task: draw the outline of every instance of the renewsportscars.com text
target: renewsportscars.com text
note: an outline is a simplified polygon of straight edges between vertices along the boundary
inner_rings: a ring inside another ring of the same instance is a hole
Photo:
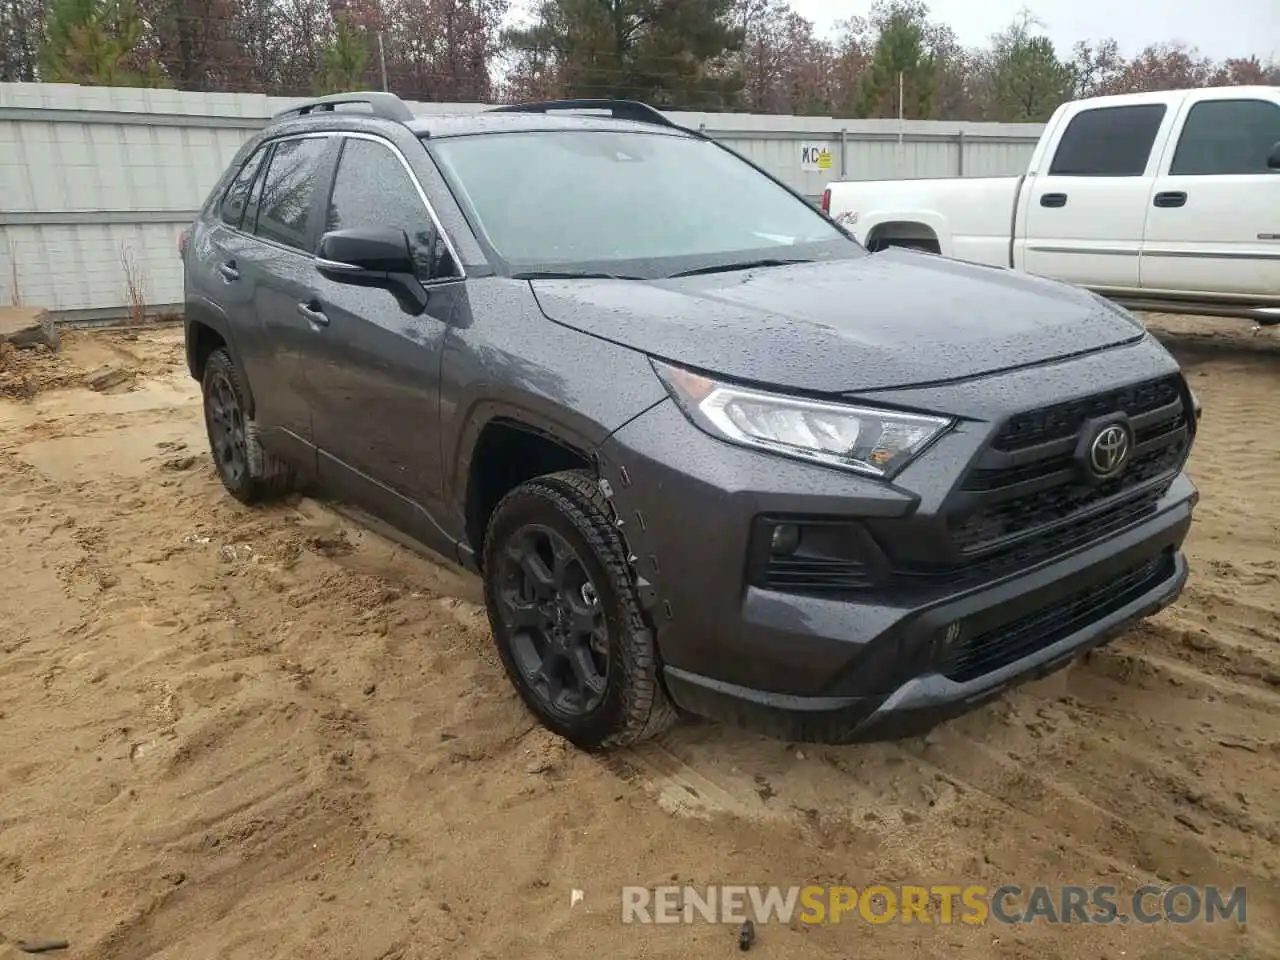
[[[980,925],[985,923],[1124,924],[1246,922],[1246,888],[1142,885],[1126,893],[1113,886],[1064,885],[1059,887],[1004,885],[996,887],[957,884],[924,886],[909,885],[856,887],[815,885],[787,887],[732,885],[697,887],[692,886],[626,887],[621,891],[622,922],[648,924],[773,922],[786,924],[795,920],[807,924],[858,922],[874,924],[903,923]]]

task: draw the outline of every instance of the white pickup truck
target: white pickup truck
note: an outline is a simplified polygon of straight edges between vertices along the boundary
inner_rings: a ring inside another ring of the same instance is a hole
[[[823,195],[823,209],[874,251],[890,246],[912,247],[963,260],[1016,269],[1084,286],[1130,307],[1249,318],[1263,324],[1280,323],[1280,87],[1241,86],[1097,97],[1063,104],[1050,118],[1023,175],[1003,178],[960,178],[832,182]]]

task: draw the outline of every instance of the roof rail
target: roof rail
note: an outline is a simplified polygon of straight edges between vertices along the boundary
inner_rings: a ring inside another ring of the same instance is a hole
[[[491,108],[490,112],[513,112],[548,113],[552,111],[597,110],[609,111],[613,118],[674,128],[679,128],[676,124],[655,108],[637,101],[620,99],[567,99],[514,104]]]
[[[345,104],[367,104],[374,116],[403,123],[413,120],[415,116],[402,99],[392,93],[377,91],[354,91],[312,99],[278,112],[272,116],[272,121],[276,122],[292,117],[301,117],[320,111],[335,112],[337,106]]]

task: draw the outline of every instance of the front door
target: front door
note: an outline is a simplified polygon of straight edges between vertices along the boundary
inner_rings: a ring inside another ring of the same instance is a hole
[[[1178,295],[1227,295],[1280,300],[1280,171],[1269,169],[1266,161],[1280,140],[1280,93],[1245,96],[1224,91],[1211,98],[1192,101],[1180,117],[1175,147],[1167,152],[1150,193],[1141,262],[1141,287],[1146,291]]]
[[[408,235],[426,296],[426,308],[403,291],[315,274],[315,309],[326,325],[309,353],[307,373],[313,388],[313,421],[322,481],[338,493],[364,505],[438,549],[448,550],[438,526],[444,475],[441,464],[439,417],[440,369],[450,321],[464,307],[465,286],[446,251],[412,174],[391,142],[367,136],[345,136],[324,224],[324,230],[397,227]]]
[[[1150,184],[1149,159],[1167,110],[1162,103],[1084,109],[1072,116],[1055,146],[1046,168],[1027,178],[1023,190],[1026,198],[1020,211],[1024,269],[1030,273],[1096,288],[1137,289],[1139,274],[1139,256]]]

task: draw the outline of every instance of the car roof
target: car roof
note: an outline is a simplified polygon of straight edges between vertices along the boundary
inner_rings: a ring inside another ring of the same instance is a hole
[[[531,131],[597,131],[671,136],[698,140],[702,134],[675,124],[655,107],[635,101],[608,99],[587,99],[540,101],[485,109],[423,114],[414,112],[409,103],[386,91],[352,91],[299,102],[274,114],[266,130],[286,135],[311,129],[339,131],[343,129],[373,129],[391,122],[419,137],[430,139]],[[358,111],[338,108],[358,105],[368,108]]]
[[[689,133],[678,128],[614,118],[609,116],[578,113],[549,114],[538,112],[485,112],[418,116],[404,125],[417,135],[433,139],[481,134],[540,131],[585,130],[653,134],[688,137]]]

